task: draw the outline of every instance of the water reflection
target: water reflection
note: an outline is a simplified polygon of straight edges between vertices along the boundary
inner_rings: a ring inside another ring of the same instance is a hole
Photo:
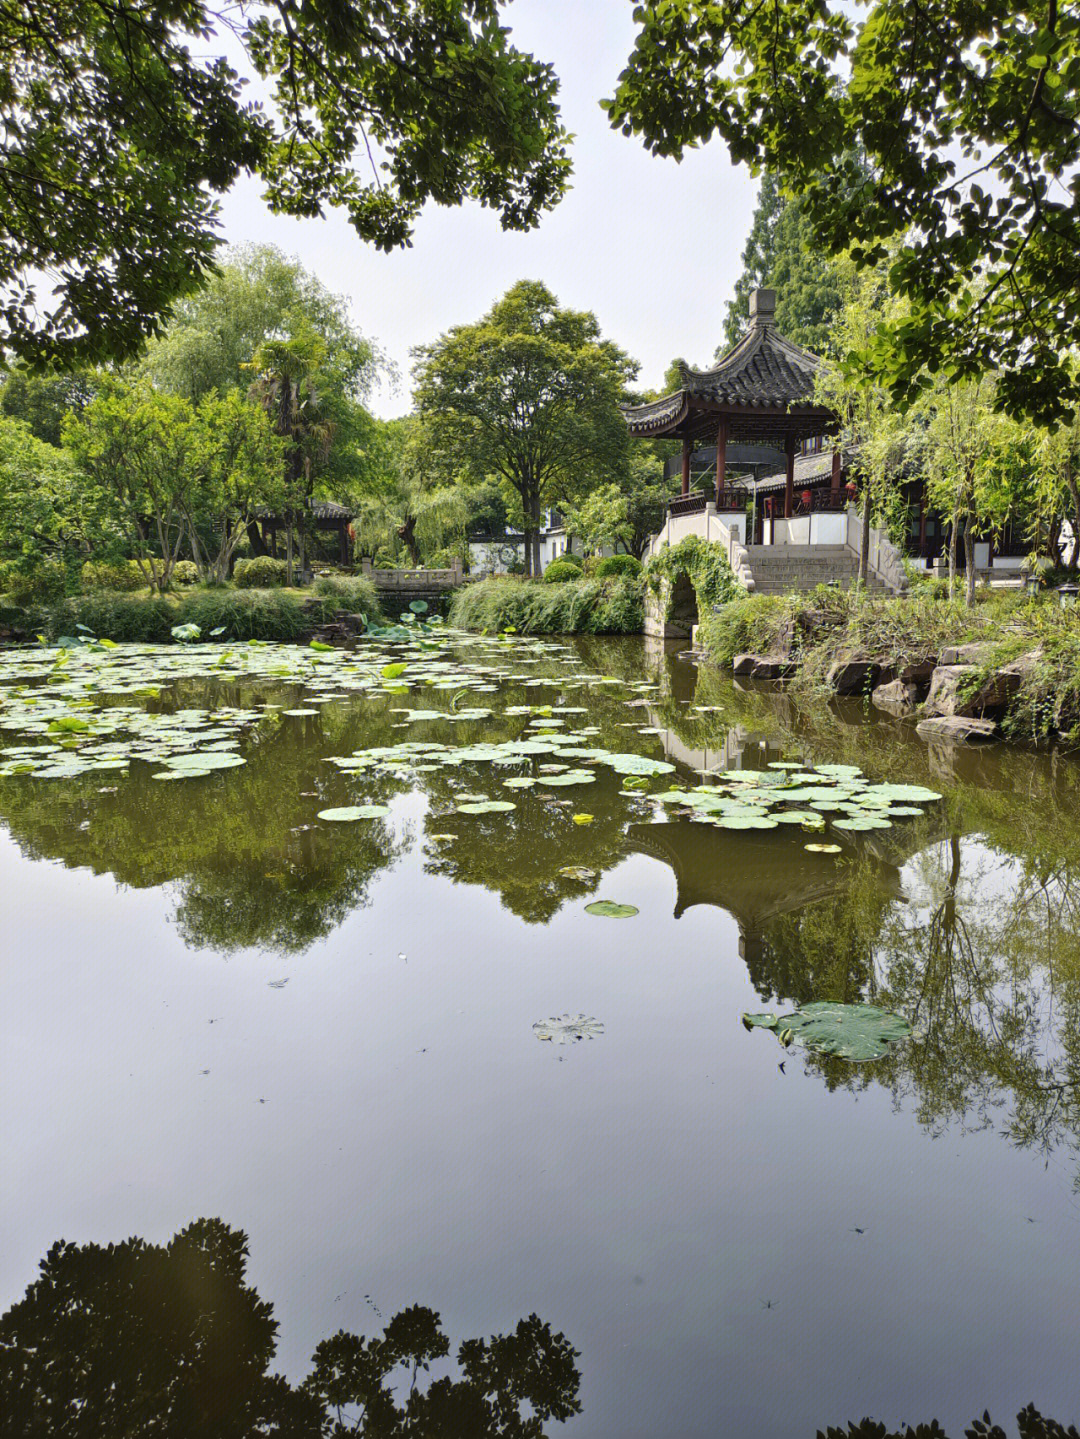
[[[317,1439],[324,1435],[359,1435],[382,1439],[409,1435],[448,1439],[541,1439],[548,1421],[562,1422],[581,1411],[576,1350],[534,1314],[520,1321],[512,1333],[462,1342],[451,1365],[449,1340],[433,1310],[415,1304],[392,1317],[379,1335],[370,1338],[341,1331],[317,1344],[306,1379],[295,1385],[270,1370],[278,1328],[271,1306],[246,1281],[248,1238],[215,1218],[192,1223],[161,1247],[136,1238],[105,1247],[57,1242],[41,1262],[40,1276],[0,1320],[0,1434],[20,1439],[122,1439],[126,1436],[168,1435],[183,1439]]]
[[[560,702],[606,749],[664,753],[686,780],[716,767],[762,768],[778,757],[857,764],[875,777],[938,786],[946,801],[923,816],[846,842],[841,858],[807,853],[801,832],[730,832],[687,821],[660,821],[647,797],[624,792],[622,779],[600,766],[593,783],[573,789],[513,789],[514,814],[461,814],[455,804],[478,783],[492,793],[512,770],[466,766],[415,775],[426,804],[421,830],[426,875],[493,892],[511,915],[538,926],[602,886],[604,874],[636,853],[651,856],[675,875],[675,919],[694,906],[712,906],[735,916],[748,975],[765,1005],[869,1000],[905,1014],[917,1038],[896,1055],[863,1069],[807,1059],[830,1087],[888,1086],[929,1128],[998,1126],[1016,1144],[1048,1153],[1080,1143],[1080,764],[1067,756],[926,746],[908,727],[849,704],[802,708],[781,690],[738,687],[714,669],[636,641],[581,640],[576,652],[585,672],[654,684],[644,700],[605,684],[566,689],[504,679],[497,707]],[[114,875],[124,886],[174,888],[176,924],[187,945],[224,952],[247,946],[294,953],[329,935],[370,898],[373,883],[409,850],[414,835],[390,820],[336,827],[316,822],[319,809],[349,800],[349,779],[326,764],[326,756],[399,740],[446,741],[442,720],[401,726],[395,695],[324,704],[314,718],[289,719],[269,709],[248,743],[249,764],[191,785],[161,785],[141,766],[109,785],[89,777],[56,783],[14,778],[0,783],[0,813],[25,854]],[[296,702],[292,688],[189,679],[178,683],[163,702],[178,707]],[[500,741],[519,729],[498,713],[460,727],[466,742]],[[409,781],[384,775],[370,781],[368,798],[387,803],[408,790]],[[585,885],[559,872],[574,866],[596,873]]]

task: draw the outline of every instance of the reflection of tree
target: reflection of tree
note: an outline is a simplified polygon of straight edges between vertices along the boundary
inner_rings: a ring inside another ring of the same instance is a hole
[[[137,889],[172,884],[177,890],[177,923],[187,944],[224,950],[257,945],[298,952],[332,931],[354,909],[366,903],[371,878],[392,861],[396,849],[386,825],[377,822],[347,836],[338,829],[313,824],[318,808],[347,801],[343,780],[321,757],[359,747],[368,733],[354,709],[340,711],[330,705],[317,721],[287,720],[270,711],[243,742],[248,764],[202,779],[170,783],[154,780],[147,765],[133,765],[130,775],[118,777],[106,770],[58,786],[28,779],[0,782],[0,811],[19,846],[31,857],[60,858],[67,865],[115,875],[120,883]],[[176,708],[224,704],[247,709],[258,696],[295,704],[293,692],[191,681],[175,686],[170,698]],[[379,797],[390,791],[383,780]]]
[[[373,1439],[436,1439],[542,1439],[544,1422],[579,1414],[577,1354],[567,1340],[532,1314],[510,1334],[466,1341],[457,1352],[460,1377],[430,1373],[450,1352],[436,1313],[416,1305],[391,1319],[382,1336],[369,1339],[342,1331],[318,1345],[309,1376],[298,1387],[267,1370],[275,1350],[277,1325],[270,1305],[245,1283],[247,1237],[217,1220],[199,1220],[159,1248],[138,1238],[105,1247],[57,1242],[42,1261],[40,1277],[0,1320],[0,1436],[4,1439],[135,1439],[156,1435],[179,1439],[304,1439],[354,1434]]]
[[[817,1439],[949,1439],[936,1419],[912,1427],[906,1425],[902,1431],[887,1431],[885,1425],[871,1419],[865,1419],[857,1423],[851,1422],[844,1430],[832,1426],[818,1432]],[[1016,1415],[1019,1439],[1080,1439],[1077,1431],[1072,1425],[1067,1429],[1053,1419],[1043,1417],[1032,1405]],[[991,1421],[988,1414],[984,1413],[983,1417],[974,1421],[970,1428],[965,1431],[966,1439],[1006,1439],[1005,1431]]]
[[[853,861],[842,891],[770,922],[750,973],[764,998],[801,1004],[814,1000],[871,1001],[904,1014],[915,1027],[915,1039],[882,1061],[856,1068],[837,1060],[807,1059],[831,1087],[861,1087],[876,1081],[913,1100],[919,1121],[936,1131],[953,1122],[972,1129],[1000,1124],[1012,1142],[1047,1154],[1060,1146],[1080,1149],[1080,934],[1068,896],[1078,872],[1070,862],[1042,874],[953,831],[943,843],[923,847],[904,873],[912,898],[901,903],[874,881],[868,856]]]

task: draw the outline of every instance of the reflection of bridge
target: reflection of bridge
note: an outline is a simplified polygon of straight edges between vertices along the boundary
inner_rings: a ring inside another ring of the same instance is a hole
[[[759,954],[764,930],[771,920],[848,890],[853,881],[849,871],[827,856],[805,851],[806,835],[800,827],[782,827],[768,831],[725,831],[713,826],[688,820],[629,826],[627,837],[632,850],[660,860],[672,869],[677,881],[676,918],[696,904],[714,905],[732,914],[740,928],[740,953],[749,960]],[[914,854],[923,849],[930,839],[922,822],[866,835],[844,837],[845,846],[869,855],[877,890],[890,898],[903,898],[899,868]]]

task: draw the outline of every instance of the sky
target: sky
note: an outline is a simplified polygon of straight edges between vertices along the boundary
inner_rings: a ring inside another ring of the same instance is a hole
[[[410,408],[410,351],[457,324],[475,322],[517,279],[543,280],[566,307],[594,311],[604,333],[640,362],[642,387],[657,388],[670,361],[677,355],[701,366],[708,363],[721,340],[726,305],[741,269],[741,256],[750,227],[757,184],[744,167],[733,167],[722,143],[714,142],[678,163],[650,156],[639,141],[612,130],[597,102],[611,95],[635,39],[631,0],[516,0],[504,14],[516,46],[552,63],[560,79],[563,121],[573,133],[574,188],[529,234],[501,231],[497,215],[472,204],[451,210],[430,206],[417,223],[412,248],[387,255],[360,241],[341,214],[331,211],[323,221],[273,216],[261,199],[258,181],[245,180],[223,199],[221,232],[229,243],[270,243],[297,257],[333,291],[348,297],[356,325],[379,345],[401,373],[397,390],[385,383],[372,395],[372,407],[382,418],[403,414]]]

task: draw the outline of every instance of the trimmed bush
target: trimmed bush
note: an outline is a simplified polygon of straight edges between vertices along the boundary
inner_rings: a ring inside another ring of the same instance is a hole
[[[628,554],[617,554],[608,557],[602,558],[596,564],[594,572],[597,578],[606,578],[614,576],[636,576],[642,572],[642,563],[633,556]]]
[[[199,579],[199,573],[196,564],[189,560],[182,560],[175,563],[172,572],[171,578],[173,585],[186,586],[197,583]]]
[[[250,559],[237,561],[234,568],[234,582],[240,589],[265,589],[283,586],[287,583],[288,566],[286,561],[266,556],[259,556]],[[298,567],[294,566],[294,574],[298,572]]]
[[[615,578],[608,580],[582,580],[548,586],[534,581],[497,578],[470,584],[455,592],[450,606],[449,623],[462,628],[492,632],[511,629],[521,633],[560,633],[627,634],[640,633],[643,628],[643,585],[640,580]]]
[[[117,562],[97,561],[88,561],[81,567],[80,576],[82,588],[86,592],[101,591],[130,592],[147,586],[147,580],[136,560],[122,560]]]
[[[580,580],[582,576],[581,564],[574,564],[565,558],[560,557],[549,564],[542,574],[543,583],[554,584]]]
[[[381,613],[373,582],[365,577],[325,576],[317,580],[314,588],[317,595],[329,602],[328,607],[331,611],[365,615],[369,618],[377,618]]]

